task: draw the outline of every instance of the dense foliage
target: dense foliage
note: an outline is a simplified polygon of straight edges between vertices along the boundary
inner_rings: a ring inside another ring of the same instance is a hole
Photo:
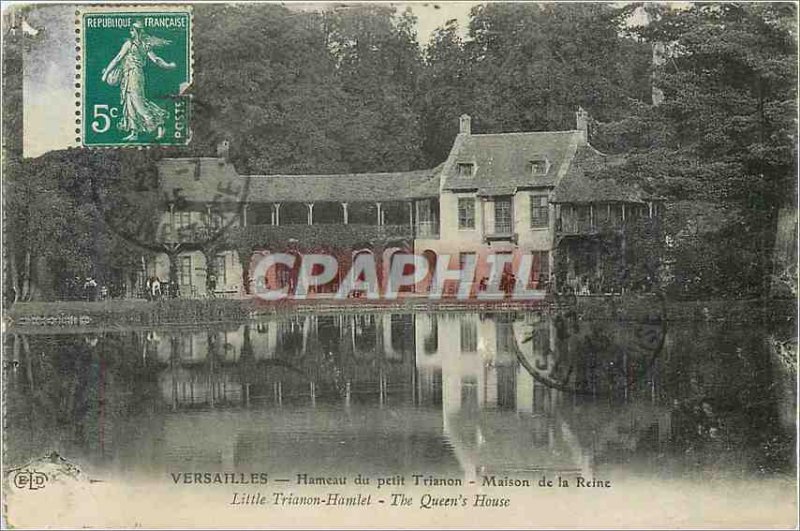
[[[601,136],[609,149],[627,152],[627,165],[617,172],[620,178],[638,183],[671,202],[667,218],[675,271],[680,277],[676,289],[690,294],[750,296],[768,291],[779,208],[796,205],[796,168],[797,42],[795,5],[767,3],[763,4],[699,4],[685,10],[650,8],[652,22],[637,32],[644,41],[667,43],[666,63],[655,71],[655,83],[663,90],[664,102],[657,106],[636,106],[635,111],[616,123],[606,124]]]
[[[572,129],[578,105],[592,115],[591,142],[601,150],[628,154],[628,163],[606,176],[639,184],[668,201],[665,227],[671,243],[665,258],[672,266],[669,289],[688,296],[751,296],[763,293],[772,268],[778,208],[794,204],[797,63],[796,6],[792,4],[698,4],[678,10],[647,5],[648,24],[632,26],[629,18],[637,6],[615,7],[610,4],[529,4],[499,3],[474,6],[465,38],[453,20],[435,31],[429,43],[417,44],[414,15],[383,4],[339,7],[317,12],[272,5],[198,4],[195,9],[194,137],[190,147],[151,150],[144,153],[63,151],[28,160],[21,158],[21,52],[28,36],[6,30],[4,65],[4,138],[7,275],[10,299],[52,297],[59,280],[52,273],[106,276],[157,249],[144,245],[157,202],[151,162],[163,156],[212,155],[219,140],[230,139],[232,159],[241,173],[323,173],[403,170],[434,166],[444,160],[457,130],[457,116],[466,112],[473,117],[473,132]],[[653,67],[653,43],[665,46],[664,61]],[[663,92],[663,103],[654,106],[651,97],[653,83]]]

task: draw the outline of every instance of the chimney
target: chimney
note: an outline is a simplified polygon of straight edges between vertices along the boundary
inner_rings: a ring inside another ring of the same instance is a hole
[[[459,134],[470,135],[471,133],[471,117],[467,114],[461,114],[459,123],[460,127]]]
[[[217,145],[217,157],[225,160],[229,160],[229,149],[230,145],[229,141],[227,139],[220,141]]]
[[[588,143],[588,127],[589,115],[587,111],[581,107],[579,107],[576,113],[576,130],[580,133],[582,142],[584,144]]]

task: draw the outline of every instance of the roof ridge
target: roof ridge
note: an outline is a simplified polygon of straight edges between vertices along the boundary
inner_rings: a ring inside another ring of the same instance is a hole
[[[429,172],[433,175],[436,168],[430,168],[432,169],[413,170],[390,172],[356,172],[327,174],[308,174],[304,173],[298,174],[283,173],[269,174],[260,174],[240,175],[243,177],[309,177],[332,178],[346,176],[362,176],[367,175],[371,176],[392,175],[423,173]]]
[[[559,131],[522,131],[512,132],[490,133],[470,134],[469,137],[478,137],[501,136],[513,136],[532,135],[555,134],[572,134],[580,132],[576,130],[561,130]]]
[[[411,170],[397,171],[378,171],[356,172],[330,173],[322,173],[318,174],[308,173],[299,173],[295,174],[289,173],[259,174],[239,174],[238,171],[236,176],[243,177],[331,177],[370,175],[378,176],[383,175],[394,175],[420,173],[429,173],[433,175],[439,170],[443,163],[431,168],[427,168]],[[220,157],[165,157],[156,163],[171,162],[215,161],[220,161],[226,164],[231,164],[230,162]]]
[[[157,163],[166,162],[180,162],[202,160],[215,160],[222,161],[226,163],[230,162],[221,157],[199,156],[194,157],[166,157],[157,161]]]

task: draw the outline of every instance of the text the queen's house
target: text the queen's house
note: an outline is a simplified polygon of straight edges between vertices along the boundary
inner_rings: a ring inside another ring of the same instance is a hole
[[[660,203],[631,186],[592,178],[593,171],[622,161],[600,153],[587,142],[587,113],[578,111],[575,131],[472,134],[470,116],[460,117],[460,131],[446,160],[434,169],[403,172],[326,175],[239,175],[227,158],[227,145],[222,145],[216,158],[165,159],[159,163],[159,182],[166,202],[157,237],[166,251],[149,261],[146,274],[168,279],[170,266],[174,267],[182,296],[205,296],[213,289],[219,295],[239,295],[251,292],[252,282],[248,275],[253,259],[267,252],[336,253],[341,270],[340,277],[318,291],[335,291],[355,256],[368,252],[376,257],[379,276],[387,274],[394,255],[412,252],[427,259],[430,272],[447,255],[451,270],[474,261],[477,265],[473,283],[476,290],[489,274],[488,255],[507,255],[509,274],[517,271],[522,256],[531,255],[532,266],[526,282],[529,288],[542,291],[613,292],[625,287],[626,227],[658,218]],[[291,286],[296,270],[275,272],[271,282]],[[431,286],[431,273],[412,290],[425,293]],[[454,291],[455,285],[445,284],[445,293]]]

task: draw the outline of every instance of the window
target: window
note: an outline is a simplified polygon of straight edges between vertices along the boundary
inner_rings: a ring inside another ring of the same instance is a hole
[[[548,197],[545,195],[531,195],[531,227],[534,228],[547,227],[549,224],[549,214]]]
[[[475,321],[465,318],[460,323],[460,337],[461,353],[473,353],[478,351],[478,345],[477,324]]]
[[[495,233],[502,234],[508,234],[512,232],[512,209],[511,198],[497,198],[494,203],[495,225]]]
[[[549,169],[549,165],[547,159],[537,159],[529,162],[529,167],[531,175],[545,175]]]
[[[223,287],[227,284],[226,277],[226,266],[225,255],[221,254],[215,257],[214,272],[217,278],[217,282],[216,284],[218,289]]]
[[[192,264],[190,256],[185,256],[180,259],[179,281],[180,285],[187,286],[192,286]]]
[[[530,283],[531,289],[545,289],[549,280],[550,273],[549,268],[549,251],[532,251],[532,261]]]
[[[473,176],[474,172],[474,163],[457,163],[457,173],[458,177],[469,178]]]
[[[471,197],[458,198],[458,225],[459,229],[475,229],[475,199]]]

